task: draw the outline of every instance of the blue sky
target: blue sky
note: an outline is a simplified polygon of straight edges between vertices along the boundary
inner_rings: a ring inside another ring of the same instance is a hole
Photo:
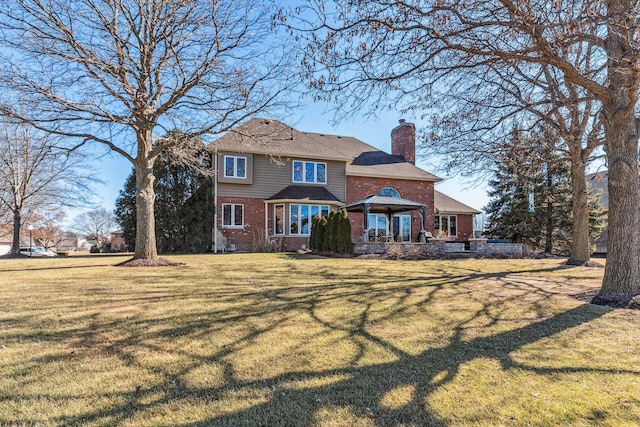
[[[355,137],[386,152],[391,152],[390,132],[398,124],[398,120],[403,117],[393,112],[382,112],[375,118],[357,117],[343,120],[336,126],[331,126],[333,114],[326,112],[322,104],[315,104],[311,103],[290,117],[279,119],[301,131],[334,134]],[[115,201],[127,178],[131,171],[131,164],[119,155],[113,153],[105,156],[96,163],[95,172],[104,183],[97,186],[96,203],[111,211],[115,208]],[[453,177],[449,178],[427,166],[427,159],[417,158],[417,165],[443,178],[443,182],[436,184],[436,189],[480,211],[488,202],[486,185],[471,184]],[[76,212],[70,212],[68,220],[72,220]],[[413,122],[412,117],[406,117],[407,121]],[[419,127],[423,124],[415,123]]]

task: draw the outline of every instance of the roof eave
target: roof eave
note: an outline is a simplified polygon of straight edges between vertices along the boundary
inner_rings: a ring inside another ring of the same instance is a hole
[[[319,200],[307,198],[302,199],[266,199],[265,202],[272,203],[305,203],[320,204],[324,204],[336,206],[344,206],[343,202],[332,200]]]
[[[432,178],[428,177],[403,176],[392,174],[386,174],[382,173],[378,174],[370,173],[359,173],[349,172],[345,175],[350,176],[354,176],[374,178],[386,178],[402,180],[424,181],[433,182],[439,182],[443,179],[436,176]]]

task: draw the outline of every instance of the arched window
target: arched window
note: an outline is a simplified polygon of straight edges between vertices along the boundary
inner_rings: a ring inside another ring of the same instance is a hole
[[[382,196],[386,196],[398,198],[401,198],[399,192],[393,188],[391,187],[386,187],[381,190],[380,189],[379,195]]]

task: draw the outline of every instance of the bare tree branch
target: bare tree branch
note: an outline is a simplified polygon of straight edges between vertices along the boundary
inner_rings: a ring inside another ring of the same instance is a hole
[[[0,85],[7,89],[4,94],[5,105],[14,105],[21,99],[27,99],[37,107],[32,110],[16,112],[11,108],[3,108],[5,113],[48,132],[102,144],[129,160],[136,170],[138,219],[135,258],[157,258],[153,217],[153,165],[160,154],[170,149],[174,154],[183,148],[182,158],[193,152],[190,141],[226,131],[259,112],[276,113],[293,102],[287,96],[295,85],[290,67],[296,62],[286,39],[278,35],[271,19],[274,12],[269,1],[151,0],[11,0],[0,5],[0,29],[5,48],[0,67]],[[175,129],[185,136],[179,139],[165,138]]]

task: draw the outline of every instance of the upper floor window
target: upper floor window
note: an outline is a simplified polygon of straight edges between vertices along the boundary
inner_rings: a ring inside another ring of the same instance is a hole
[[[246,157],[233,156],[229,155],[224,155],[224,177],[229,178],[246,178],[246,172],[247,161]]]
[[[326,184],[326,170],[327,166],[326,163],[307,161],[293,161],[293,182]]]

